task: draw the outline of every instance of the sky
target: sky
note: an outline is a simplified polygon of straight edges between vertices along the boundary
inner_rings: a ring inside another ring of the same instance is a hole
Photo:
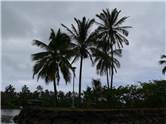
[[[11,84],[15,87],[17,91],[20,91],[22,86],[26,84],[33,92],[36,89],[37,85],[42,85],[44,89],[53,90],[53,84],[46,85],[42,79],[37,82],[36,78],[32,79],[33,70],[32,70],[34,62],[32,62],[31,58],[31,54],[41,51],[36,46],[32,46],[32,41],[35,39],[43,41],[48,44],[48,40],[50,33],[50,28],[53,28],[56,32],[60,27],[62,31],[65,31],[61,24],[64,24],[70,27],[71,24],[75,24],[74,17],[81,19],[84,15],[88,18],[95,18],[96,21],[100,21],[94,16],[100,13],[104,9],[109,8],[111,12],[111,10],[116,8],[122,11],[119,17],[129,16],[128,20],[123,24],[132,26],[133,28],[129,30],[129,46],[125,46],[123,49],[123,56],[119,60],[122,68],[118,69],[118,73],[114,77],[114,82],[113,86],[117,87],[121,85],[135,84],[137,85],[139,81],[146,82],[146,81],[155,80],[166,79],[164,75],[163,76],[161,72],[162,68],[159,64],[160,56],[166,52],[165,25],[165,19],[166,15],[165,11],[165,2],[103,2],[57,2],[59,1],[47,2],[1,2],[1,60],[1,74],[2,72],[1,90],[4,90],[7,85]],[[83,63],[83,67],[82,84],[84,90],[87,86],[91,86],[92,79],[100,79],[105,86],[106,82],[106,76],[101,76],[96,74],[96,70],[87,58]],[[57,89],[59,90],[67,91],[72,89],[72,83],[66,85],[63,79],[61,77],[60,84]],[[75,89],[78,90],[79,67],[79,63],[77,61],[74,65],[77,67],[76,72],[76,80],[75,78],[76,85]]]

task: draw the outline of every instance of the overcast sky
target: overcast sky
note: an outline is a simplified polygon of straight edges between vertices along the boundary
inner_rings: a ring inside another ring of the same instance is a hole
[[[75,17],[81,19],[84,15],[88,18],[93,18],[98,19],[94,16],[101,12],[102,8],[103,9],[109,8],[111,10],[114,8],[122,9],[121,16],[130,16],[125,24],[134,27],[128,31],[130,31],[129,37],[128,37],[130,44],[123,49],[123,56],[120,60],[121,64],[121,68],[117,71],[119,72],[114,76],[114,86],[124,85],[131,84],[139,84],[136,82],[141,81],[158,80],[166,78],[161,73],[162,67],[158,63],[160,56],[166,52],[165,50],[166,46],[165,42],[166,42],[164,35],[165,35],[165,2],[2,2],[1,16],[2,26],[2,86],[2,90],[4,90],[6,86],[10,84],[14,85],[19,92],[25,83],[31,90],[35,90],[37,85],[42,85],[46,89],[53,90],[53,84],[45,85],[43,80],[36,81],[36,79],[32,79],[32,69],[33,63],[31,60],[31,54],[40,50],[36,47],[32,45],[32,40],[36,39],[47,42],[48,44],[48,40],[50,32],[50,28],[52,28],[56,31],[59,27],[65,30],[61,27],[61,23],[62,23],[68,26],[74,22],[73,18]],[[102,77],[96,74],[95,67],[92,67],[89,60],[85,60],[83,64],[83,69],[82,84],[84,89],[88,86],[91,86],[91,82],[92,78],[96,79],[100,78],[103,83],[106,83],[106,77],[104,76]],[[71,89],[72,85],[66,85],[61,77],[60,84],[58,87],[59,90],[63,90],[65,91]],[[79,69],[78,63],[74,63],[78,67],[76,71],[77,72],[76,83],[76,89],[77,89]]]

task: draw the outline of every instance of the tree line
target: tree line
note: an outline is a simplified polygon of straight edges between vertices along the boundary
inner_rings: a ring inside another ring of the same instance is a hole
[[[84,59],[89,58],[94,66],[96,67],[96,73],[102,75],[106,75],[107,79],[107,89],[113,89],[113,77],[120,65],[118,58],[122,56],[122,50],[123,46],[129,44],[127,37],[129,33],[128,30],[132,26],[127,26],[123,24],[127,19],[127,16],[121,17],[120,16],[121,11],[116,8],[111,11],[108,9],[102,10],[102,12],[96,15],[97,20],[93,18],[94,19],[87,19],[85,16],[81,19],[74,18],[76,25],[72,24],[70,28],[63,24],[62,23],[62,27],[66,30],[67,33],[61,31],[59,28],[56,33],[52,28],[49,39],[49,44],[38,40],[34,40],[33,44],[41,48],[44,51],[32,54],[32,60],[36,62],[33,67],[33,78],[36,74],[37,80],[40,78],[44,79],[46,83],[53,82],[55,98],[55,102],[57,102],[57,86],[59,83],[61,73],[66,83],[71,81],[72,75],[76,75],[75,72],[76,67],[73,67],[73,63],[75,63],[78,59],[80,64],[79,71],[79,82],[78,101],[80,107],[81,101],[81,95],[82,87],[81,89],[82,81],[82,73],[83,63]],[[97,27],[94,29],[95,25]]]
[[[81,107],[84,108],[141,108],[166,107],[166,80],[160,80],[145,82],[140,82],[139,85],[134,85],[120,86],[116,88],[114,87],[112,90],[107,88],[107,86],[103,86],[100,80],[96,79],[93,79],[91,83],[91,87],[87,87],[82,93],[81,101]],[[71,108],[73,104],[72,101],[73,97],[73,93],[69,91],[69,92],[64,93],[63,91],[58,91],[57,94],[57,103],[55,103],[55,99],[54,92],[46,90],[43,90],[42,86],[37,86],[36,90],[33,92],[30,91],[28,86],[24,85],[21,91],[20,92],[16,92],[14,86],[10,85],[5,88],[5,91],[1,92],[1,107],[4,108],[20,108],[20,106],[24,107],[29,106],[52,107],[66,108]],[[79,94],[75,92],[74,91],[75,100],[75,104],[78,105],[79,103]]]

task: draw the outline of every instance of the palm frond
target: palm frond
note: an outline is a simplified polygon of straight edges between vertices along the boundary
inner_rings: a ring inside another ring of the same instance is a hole
[[[50,31],[51,29],[51,33],[49,39],[49,40],[53,40],[55,37],[55,33],[53,29],[51,27]],[[58,33],[60,30],[59,28]]]
[[[122,49],[115,49],[113,52],[114,55],[120,57],[122,57]],[[111,53],[110,52],[110,54],[111,54]]]
[[[87,53],[93,65],[94,62],[91,54],[87,49]]]
[[[36,53],[31,55],[32,57],[32,59],[33,61],[42,59],[49,56],[50,54],[50,52],[38,52],[40,53]]]
[[[160,59],[159,64],[166,64],[166,60],[161,60]]]
[[[73,31],[68,28],[68,27],[63,24],[61,24],[71,35],[73,37],[76,39],[77,39],[77,37],[75,33],[73,33]]]
[[[48,45],[44,43],[41,41],[37,40],[33,40],[33,45],[35,45],[41,48],[44,48],[45,50],[49,50],[49,49]]]
[[[117,28],[114,30],[121,32],[123,35],[128,36],[129,32],[126,30],[122,28]]]
[[[162,69],[162,73],[165,74],[166,72],[166,66]]]
[[[62,62],[58,65],[60,65],[60,67],[63,77],[66,82],[66,83],[70,81],[71,79],[71,74],[68,67],[65,62]]]
[[[125,23],[125,20],[130,16],[126,17],[127,16],[124,17],[123,16],[120,20],[116,22],[115,26],[121,25],[124,21]]]
[[[127,45],[129,45],[129,43],[128,39],[119,33],[117,33],[116,36],[120,38],[121,38],[122,42],[123,42]]]
[[[162,59],[166,58],[166,55],[162,55],[161,58]]]

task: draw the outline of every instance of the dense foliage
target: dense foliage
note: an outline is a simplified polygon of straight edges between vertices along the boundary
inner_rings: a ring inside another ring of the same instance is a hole
[[[93,80],[92,83],[92,87],[87,87],[87,89],[82,93],[81,100],[81,106],[84,108],[125,108],[150,107],[166,107],[166,80],[162,80],[149,82],[139,83],[139,85],[130,85],[117,87],[117,88],[109,89],[105,86],[102,86],[100,80]],[[55,105],[55,101],[54,92],[46,90],[44,92],[42,87],[38,86],[34,92],[31,92],[28,87],[24,85],[21,92],[15,92],[15,88],[11,85],[7,86],[4,92],[1,92],[1,104],[2,108],[18,108],[21,106],[27,106],[34,105],[38,106],[39,105],[45,107],[58,107],[62,108],[68,107],[72,107],[72,102],[73,94],[70,92],[65,93],[61,91],[58,92],[57,96],[58,102],[57,100],[57,105]],[[77,107],[78,103],[78,93],[75,93],[75,104]]]

